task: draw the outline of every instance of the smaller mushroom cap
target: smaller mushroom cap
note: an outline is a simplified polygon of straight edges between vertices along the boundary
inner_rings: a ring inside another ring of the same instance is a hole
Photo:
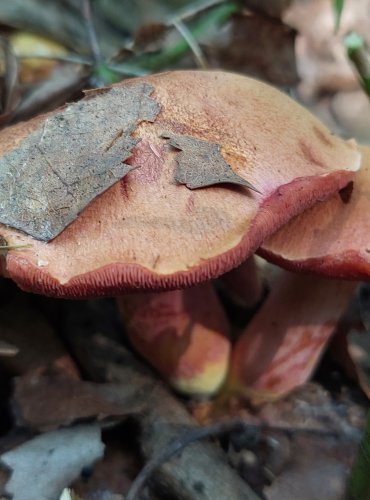
[[[353,183],[339,193],[334,195],[327,200],[318,203],[292,220],[264,242],[258,252],[263,257],[289,270],[308,272],[324,276],[337,278],[363,280],[370,279],[370,167],[370,146],[361,146],[363,159],[361,169],[356,173]]]

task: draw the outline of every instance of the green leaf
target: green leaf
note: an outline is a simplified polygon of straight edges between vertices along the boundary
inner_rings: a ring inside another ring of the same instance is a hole
[[[350,33],[345,37],[344,44],[349,58],[352,62],[356,69],[361,83],[364,90],[369,97],[370,95],[370,55],[364,40],[361,36],[356,33]]]
[[[340,24],[341,19],[344,6],[345,0],[333,0],[333,6],[335,17],[335,31],[338,31]]]

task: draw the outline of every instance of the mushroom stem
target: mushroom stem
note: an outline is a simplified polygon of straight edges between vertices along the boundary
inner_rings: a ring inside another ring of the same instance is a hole
[[[242,264],[238,267],[226,273],[219,278],[222,287],[234,302],[244,307],[251,308],[261,299],[263,288],[263,281],[261,271],[256,260],[255,256],[251,256]]]
[[[207,396],[216,392],[224,381],[228,368],[231,345],[229,338],[229,326],[224,312],[211,285],[206,284],[194,288],[158,293],[145,293],[125,296],[118,298],[118,304],[124,319],[128,335],[135,349],[157,369],[179,392],[189,395]]]
[[[320,279],[316,277],[295,275],[282,270],[275,282],[271,294],[242,334],[234,348],[231,361],[230,382],[232,389],[248,396],[257,403],[266,400],[276,399],[286,394],[309,379],[347,306],[356,287],[356,283],[341,281]]]

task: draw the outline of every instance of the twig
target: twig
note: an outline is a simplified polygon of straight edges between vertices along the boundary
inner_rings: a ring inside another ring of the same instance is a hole
[[[200,4],[196,2],[187,6],[183,9],[180,9],[176,15],[170,19],[170,20],[167,24],[168,26],[173,25],[175,21],[184,21],[197,15],[201,13],[210,8],[222,3],[226,3],[226,0],[211,0],[207,2]]]
[[[1,255],[8,252],[10,250],[14,250],[21,249],[30,248],[33,246],[30,244],[22,244],[20,245],[0,245],[0,255]]]
[[[81,8],[83,16],[85,21],[90,43],[91,51],[92,56],[95,62],[95,64],[99,64],[103,59],[95,28],[94,22],[92,16],[90,0],[81,0]]]
[[[258,432],[266,431],[291,435],[295,434],[322,435],[326,437],[343,437],[338,431],[329,431],[321,429],[303,428],[295,428],[279,426],[272,426],[265,424],[251,424],[241,420],[233,420],[231,421],[218,423],[202,428],[192,428],[187,431],[181,436],[170,442],[168,446],[164,449],[156,456],[149,460],[132,483],[130,489],[126,495],[125,500],[136,500],[141,489],[148,480],[155,470],[177,453],[193,442],[201,440],[206,438],[224,435],[233,432],[253,431]]]
[[[172,24],[177,30],[187,43],[193,53],[198,64],[200,68],[206,69],[208,66],[207,62],[197,41],[185,24],[180,20],[173,20]]]
[[[44,54],[35,53],[33,54],[18,55],[18,59],[41,59],[57,61],[63,62],[72,63],[88,66],[93,66],[94,62],[93,60],[72,54],[61,55],[57,54],[53,55],[52,54],[48,55]]]

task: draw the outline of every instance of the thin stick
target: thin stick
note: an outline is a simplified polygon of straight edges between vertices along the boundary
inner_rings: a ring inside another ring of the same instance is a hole
[[[2,255],[6,253],[10,250],[14,250],[21,249],[30,248],[33,246],[30,244],[24,244],[22,245],[0,245],[0,255]]]
[[[172,21],[173,25],[184,39],[186,41],[194,55],[199,67],[206,69],[208,66],[207,62],[197,41],[194,37],[190,31],[182,21],[178,19]]]
[[[223,422],[201,428],[192,428],[184,433],[181,437],[176,439],[169,443],[159,454],[148,461],[133,482],[125,498],[127,500],[136,500],[140,491],[155,470],[174,455],[193,442],[213,436],[218,436],[238,431],[241,432],[245,430],[259,432],[263,431],[276,432],[290,435],[299,433],[303,434],[336,437],[341,437],[340,433],[336,431],[330,431],[318,429],[294,428],[279,426],[270,426],[266,424],[250,424],[240,420],[233,420],[228,422]]]
[[[18,58],[23,60],[32,59],[41,59],[57,61],[63,62],[72,63],[88,66],[92,66],[95,62],[93,60],[72,54],[61,55],[57,54],[53,55],[52,54],[48,55],[44,54],[35,53],[33,54],[18,55]]]
[[[199,5],[199,2],[195,2],[195,3],[185,7],[185,8],[180,10],[174,17],[170,19],[168,25],[173,25],[174,21],[184,21],[195,16],[204,11],[221,3],[225,3],[225,0],[210,0],[209,2],[203,3]]]
[[[92,15],[91,8],[90,0],[81,0],[81,8],[83,16],[85,21],[90,43],[91,51],[92,56],[96,64],[99,64],[103,59],[94,24]]]

